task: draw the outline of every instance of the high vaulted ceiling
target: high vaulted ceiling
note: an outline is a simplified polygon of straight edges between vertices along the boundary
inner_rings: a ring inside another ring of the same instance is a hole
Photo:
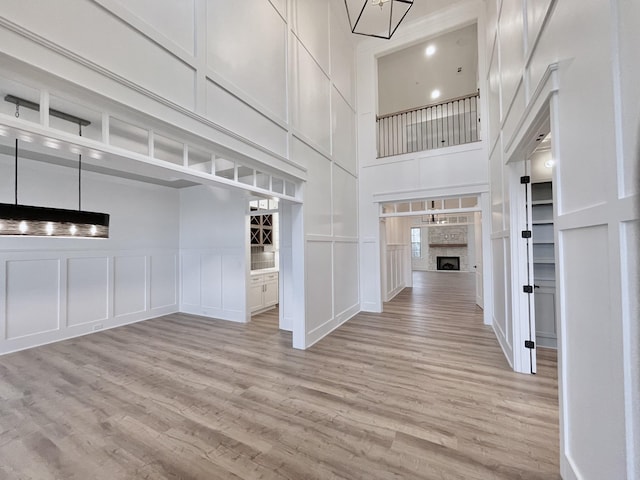
[[[381,115],[418,107],[473,93],[477,90],[478,80],[478,70],[477,25],[473,24],[462,28],[429,38],[409,47],[378,58],[378,92],[379,108],[377,112]],[[434,47],[434,52],[431,56],[426,55],[426,47]],[[432,98],[431,94],[436,89],[440,91],[440,97]]]

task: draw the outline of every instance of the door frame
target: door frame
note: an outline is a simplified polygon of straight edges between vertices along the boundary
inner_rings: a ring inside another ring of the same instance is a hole
[[[394,192],[382,194],[374,194],[374,200],[379,210],[379,220],[385,220],[386,214],[383,218],[381,204],[384,203],[418,201],[422,199],[432,199],[471,196],[478,196],[478,207],[472,210],[481,212],[482,234],[482,258],[484,267],[483,272],[483,299],[484,303],[483,314],[483,323],[488,326],[493,324],[493,263],[491,257],[491,198],[488,184],[477,184],[463,187],[428,189],[413,191],[409,197],[406,192]],[[383,281],[387,281],[382,276],[384,270],[382,250],[382,230],[384,225],[379,222],[380,227],[379,238],[380,253],[379,258],[380,264],[381,306],[384,298],[382,290]],[[408,213],[401,213],[393,216],[411,216],[416,214]]]

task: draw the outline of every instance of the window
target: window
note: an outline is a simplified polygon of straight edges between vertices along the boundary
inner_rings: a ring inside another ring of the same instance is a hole
[[[411,230],[411,238],[412,258],[421,258],[421,228],[417,227],[413,227]]]

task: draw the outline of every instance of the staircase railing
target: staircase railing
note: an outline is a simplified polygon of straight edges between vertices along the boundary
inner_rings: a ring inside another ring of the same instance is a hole
[[[384,115],[376,117],[377,127],[377,146],[378,158],[475,142],[480,140],[479,91],[475,93],[447,100],[443,102]]]

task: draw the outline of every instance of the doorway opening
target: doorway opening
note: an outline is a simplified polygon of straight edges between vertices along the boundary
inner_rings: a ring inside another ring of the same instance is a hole
[[[514,368],[525,373],[538,373],[538,358],[557,358],[558,339],[556,263],[557,253],[554,223],[556,216],[556,196],[553,179],[554,171],[553,139],[551,133],[550,111],[548,107],[540,113],[525,135],[524,139],[510,161],[511,181],[511,200],[514,207],[511,213],[512,263],[514,285],[523,285],[514,290],[513,345],[518,346],[514,350]]]
[[[259,316],[275,329],[292,333],[292,343],[294,348],[304,348],[305,329],[304,320],[304,303],[295,300],[304,296],[304,271],[300,262],[294,262],[293,258],[300,258],[303,242],[302,207],[300,203],[283,199],[253,197],[247,204],[247,220],[246,224],[247,254],[247,322],[254,314]]]
[[[437,274],[468,275],[475,285],[475,297],[477,306],[484,309],[485,303],[484,295],[485,275],[483,258],[489,253],[484,251],[483,245],[490,243],[483,239],[482,217],[483,194],[465,196],[430,198],[417,200],[381,203],[380,217],[382,301],[387,303],[406,287],[412,287],[416,272],[433,272]],[[487,311],[483,323],[490,324],[490,316]]]

